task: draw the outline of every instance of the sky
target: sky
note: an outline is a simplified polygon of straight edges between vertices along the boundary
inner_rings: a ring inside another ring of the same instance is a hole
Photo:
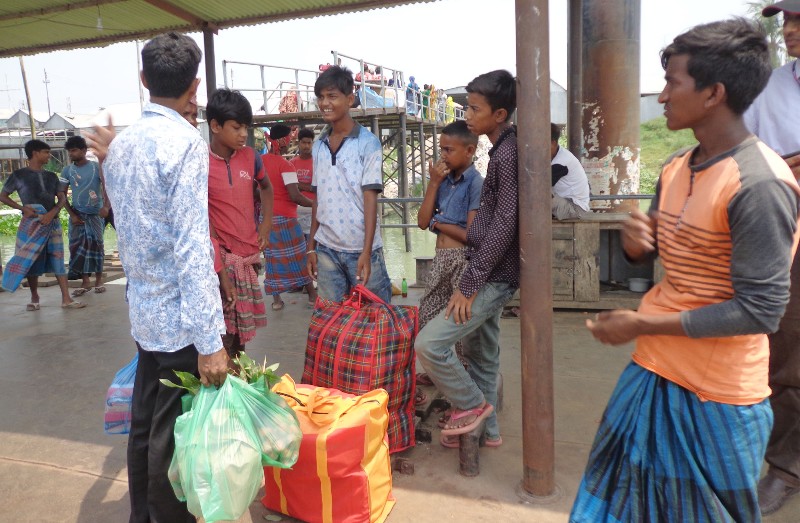
[[[415,76],[418,84],[431,83],[444,89],[464,85],[480,73],[502,68],[515,72],[515,33],[514,0],[441,0],[434,2],[304,20],[298,20],[221,30],[215,39],[217,83],[223,85],[222,60],[245,62],[316,70],[319,64],[333,62],[331,51],[362,59]],[[101,48],[54,52],[24,57],[34,112],[47,112],[48,93],[51,112],[95,113],[107,105],[139,101],[139,91],[136,43],[128,42]],[[641,43],[641,92],[661,91],[664,76],[657,55],[675,36],[697,24],[746,14],[747,0],[642,0]],[[551,78],[566,88],[567,78],[567,0],[549,0]],[[23,106],[25,97],[18,58],[0,59],[0,108],[18,109]],[[243,89],[260,87],[258,67],[231,64],[233,88]],[[294,81],[294,72],[271,69],[266,81],[270,88],[282,80]],[[203,82],[199,102],[205,102],[205,86]],[[342,64],[355,69],[356,62],[344,60]],[[192,34],[202,48],[202,35]],[[256,92],[249,96],[257,109]],[[45,86],[45,69],[49,83]],[[204,77],[202,64],[199,76]]]

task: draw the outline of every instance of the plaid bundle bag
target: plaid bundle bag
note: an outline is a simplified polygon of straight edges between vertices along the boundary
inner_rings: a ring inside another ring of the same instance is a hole
[[[302,383],[322,387],[334,388],[350,394],[361,395],[376,389],[385,389],[389,397],[388,407],[389,415],[388,435],[390,452],[397,452],[415,445],[414,414],[415,372],[414,341],[418,328],[418,307],[389,305],[360,284],[353,289],[350,297],[341,303],[318,299],[310,324]]]

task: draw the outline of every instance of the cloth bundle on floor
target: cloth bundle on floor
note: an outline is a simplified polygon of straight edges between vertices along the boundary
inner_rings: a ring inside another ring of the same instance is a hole
[[[393,506],[391,469],[386,433],[388,423],[387,394],[384,390],[376,390],[358,397],[335,390],[297,384],[287,375],[272,390],[282,396],[297,414],[303,434],[298,460],[291,470],[265,467],[265,496],[262,503],[268,508],[310,523],[379,523],[385,520]]]
[[[384,389],[388,394],[389,425],[388,430],[390,452],[397,452],[415,445],[414,413],[415,373],[414,341],[418,328],[418,310],[414,306],[390,306],[362,285],[357,285],[349,298],[340,303],[318,299],[309,328],[302,383],[333,388],[352,394],[363,394],[376,389]]]

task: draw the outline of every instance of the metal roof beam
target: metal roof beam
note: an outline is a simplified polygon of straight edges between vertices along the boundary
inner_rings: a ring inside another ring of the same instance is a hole
[[[0,21],[15,20],[23,18],[35,18],[57,13],[72,11],[88,8],[97,7],[104,4],[119,3],[121,0],[83,0],[62,5],[24,11],[12,12],[4,14],[0,14]]]

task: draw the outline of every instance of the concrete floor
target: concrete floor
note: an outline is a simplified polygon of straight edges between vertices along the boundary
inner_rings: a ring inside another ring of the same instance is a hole
[[[41,289],[41,311],[24,312],[30,294],[24,288],[14,294],[0,293],[0,489],[3,509],[0,522],[127,522],[128,508],[125,455],[126,437],[104,435],[102,425],[105,392],[115,372],[134,355],[123,285],[110,284],[105,295],[86,295],[87,309],[62,311],[57,287]],[[394,494],[398,501],[387,521],[391,523],[412,521],[427,522],[463,521],[480,522],[565,522],[604,406],[623,367],[628,363],[631,347],[609,348],[594,342],[583,325],[585,312],[560,312],[555,315],[555,345],[556,479],[559,494],[547,503],[525,504],[516,493],[522,476],[522,453],[520,409],[519,328],[517,319],[502,319],[502,370],[505,381],[505,409],[499,416],[504,443],[501,448],[481,450],[481,474],[474,479],[458,475],[458,452],[435,444],[421,444],[406,454],[415,463],[415,475],[394,474]],[[286,295],[287,307],[281,312],[268,311],[270,323],[247,348],[250,355],[282,364],[279,370],[297,377],[301,376],[309,314],[303,295]],[[800,521],[800,496],[792,500],[778,514],[764,519],[768,522],[794,523]],[[268,512],[256,501],[240,523],[264,521]],[[406,302],[415,303],[419,296],[414,289]]]

